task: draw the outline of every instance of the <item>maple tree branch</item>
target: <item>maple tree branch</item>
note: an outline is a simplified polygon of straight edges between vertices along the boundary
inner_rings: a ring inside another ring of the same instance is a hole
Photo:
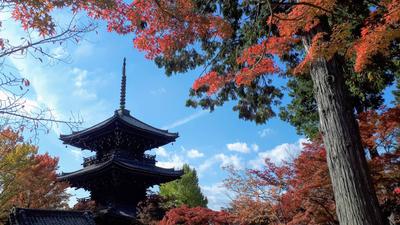
[[[161,11],[162,11],[173,18],[176,19],[181,22],[184,22],[184,19],[181,18],[176,15],[172,12],[167,9],[161,5],[160,0],[154,0],[154,1]]]
[[[64,62],[64,54],[59,55],[48,50],[47,46],[57,44],[62,45],[70,41],[76,43],[83,39],[83,35],[96,29],[97,25],[91,22],[89,24],[77,25],[78,20],[75,19],[76,13],[72,17],[65,25],[55,25],[60,30],[54,35],[42,37],[38,37],[34,30],[26,30],[24,35],[20,39],[20,43],[12,43],[6,39],[2,39],[3,45],[0,51],[0,129],[10,128],[14,130],[22,132],[26,130],[33,134],[32,138],[36,140],[40,131],[48,133],[53,126],[60,124],[65,125],[72,130],[77,129],[79,125],[84,121],[78,116],[73,115],[67,120],[57,119],[53,114],[53,110],[44,105],[40,105],[36,102],[29,100],[26,96],[28,92],[29,81],[19,76],[18,77],[9,71],[9,67],[18,70],[17,68],[5,64],[7,58],[13,56],[29,56],[43,63],[42,55],[47,59],[60,61]],[[9,7],[2,4],[0,8],[2,12]]]
[[[325,205],[327,203],[323,202],[325,203],[322,203],[318,200],[312,197],[310,197],[310,200],[318,205],[326,212],[328,216],[331,220],[332,221],[336,224],[340,224],[337,222],[335,221],[337,221],[334,216]],[[326,199],[322,199],[320,200],[324,200]]]
[[[6,74],[0,71],[0,91],[1,95],[0,100],[0,129],[5,129],[9,128],[21,131],[27,130],[33,134],[32,138],[37,139],[38,133],[40,131],[48,132],[54,124],[63,124],[72,130],[77,129],[79,125],[83,122],[79,117],[75,118],[74,116],[68,120],[61,120],[54,117],[52,110],[44,106],[38,105],[33,101],[30,102],[26,97],[29,90],[24,86],[28,86],[26,79],[16,77],[11,74]]]
[[[28,40],[25,38],[21,38],[25,42],[18,46],[7,45],[4,50],[0,51],[0,58],[6,57],[18,52],[22,54],[26,53],[29,48],[33,48],[46,56],[54,58],[51,54],[46,53],[43,49],[36,46],[41,46],[47,44],[53,44],[58,43],[62,44],[65,41],[77,38],[74,40],[78,41],[81,37],[82,39],[82,34],[93,31],[97,27],[92,24],[87,25],[82,28],[73,28],[71,22],[68,27],[60,33],[56,35],[47,37],[36,41]]]
[[[330,14],[334,14],[335,13],[331,11],[323,8],[323,7],[307,2],[286,2],[282,1],[282,2],[275,3],[278,5],[284,5],[291,6],[300,5],[309,6],[309,7],[317,9],[325,12]]]

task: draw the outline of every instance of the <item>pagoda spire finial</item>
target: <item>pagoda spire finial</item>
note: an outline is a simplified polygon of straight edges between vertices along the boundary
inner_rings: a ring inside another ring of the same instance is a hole
[[[125,106],[126,88],[126,60],[125,56],[123,60],[122,77],[121,82],[120,99],[120,110],[125,110]]]

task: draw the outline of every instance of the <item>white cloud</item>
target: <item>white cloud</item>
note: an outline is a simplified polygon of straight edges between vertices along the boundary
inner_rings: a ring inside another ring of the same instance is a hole
[[[207,197],[208,201],[208,207],[214,210],[220,210],[223,206],[224,208],[228,207],[232,197],[232,193],[231,193],[224,187],[222,182],[217,182],[219,183],[212,184],[208,186],[207,185],[201,186],[201,189],[204,195]]]
[[[165,148],[163,147],[159,147],[155,149],[155,152],[157,156],[166,157],[168,156],[168,154]]]
[[[187,151],[187,157],[192,158],[200,158],[204,156],[204,153],[203,153],[196,149],[191,149]]]
[[[85,198],[90,196],[90,192],[86,191],[83,189],[77,189],[69,187],[69,188],[66,189],[66,192],[71,195],[71,196],[68,201],[68,205],[71,207],[72,207],[77,203],[77,199],[80,198]]]
[[[164,168],[171,168],[180,169],[182,168],[184,163],[185,163],[183,159],[179,156],[175,154],[172,155],[168,157],[170,158],[166,161],[160,161],[156,163],[156,167],[157,166]]]
[[[292,143],[287,143],[281,144],[277,146],[270,150],[258,153],[258,158],[249,161],[249,163],[251,167],[256,169],[260,169],[264,163],[265,159],[268,158],[273,162],[278,164],[282,162],[284,160],[289,161],[293,159],[302,151],[303,147],[303,143],[309,142],[307,141],[309,140],[302,138],[297,141],[298,142]]]
[[[75,74],[64,64],[53,64],[43,56],[44,63],[42,63],[28,54],[26,57],[13,56],[7,57],[7,63],[11,64],[8,69],[16,75],[26,78],[30,81],[30,91],[28,95],[31,100],[35,102],[41,107],[50,109],[53,116],[59,120],[69,120],[71,116],[71,112],[77,117],[78,111],[85,112],[97,112],[88,114],[83,113],[79,113],[79,117],[84,119],[87,122],[97,121],[104,119],[103,114],[105,109],[109,110],[108,104],[104,104],[104,102],[86,102],[83,108],[81,102],[69,94],[79,93],[76,89],[74,77]],[[11,45],[17,45],[21,42],[20,37],[26,36],[26,32],[12,20],[4,20],[2,38],[9,40]],[[60,46],[50,44],[43,46],[52,54],[62,56],[68,53],[68,51],[75,50],[72,48],[64,48]],[[59,134],[62,128],[67,128],[64,126],[60,127],[56,126],[52,126],[54,133]],[[81,92],[80,94],[93,99],[94,93],[87,93]],[[82,88],[87,88],[86,84],[82,79]],[[69,128],[64,131],[70,132]],[[39,37],[32,37],[37,39],[41,37]],[[83,100],[91,100],[87,98]],[[4,17],[6,15],[0,14]]]
[[[57,59],[62,59],[68,56],[68,52],[61,46],[56,46],[58,47],[52,48],[51,52],[51,56],[52,55]]]
[[[69,151],[73,156],[76,160],[82,160],[83,155],[82,150],[77,149],[73,149]]]
[[[203,173],[213,166],[213,165],[217,163],[217,161],[213,158],[209,159],[208,159],[198,167],[198,172],[199,176],[202,176]]]
[[[92,101],[96,99],[96,94],[87,90],[85,81],[87,71],[78,69],[64,71],[63,67],[59,68],[55,67],[47,68],[30,57],[22,59],[10,58],[10,60],[21,75],[29,80],[31,85],[30,87],[32,91],[30,96],[37,104],[43,108],[47,108],[51,110],[51,114],[58,120],[69,120],[71,117],[71,112],[75,118],[81,117],[87,122],[99,121],[104,118],[103,116],[104,110],[108,109],[107,104],[101,101]],[[60,127],[56,124],[56,126],[52,126],[52,130],[57,134],[70,131],[66,126]],[[71,97],[70,93],[79,97],[79,101],[76,101],[77,97]],[[85,101],[84,108],[82,105],[83,101]],[[91,112],[88,114],[84,112]]]
[[[198,170],[199,174],[199,176],[201,176],[214,165],[218,164],[220,168],[224,167],[231,166],[236,169],[243,169],[243,166],[240,158],[236,155],[231,155],[229,156],[222,153],[218,154],[217,154],[210,158],[206,160],[200,165]]]
[[[235,155],[228,156],[224,154],[220,153],[222,154],[218,154],[214,157],[217,157],[215,158],[221,161],[220,167],[232,166],[236,169],[242,169],[243,167],[241,163],[241,159]]]
[[[78,68],[75,68],[71,71],[76,75],[74,81],[75,79],[75,84],[74,82],[75,87],[80,88],[82,88],[84,85],[85,79],[86,81],[87,74],[87,70],[82,70]]]
[[[248,153],[250,152],[250,148],[248,147],[247,143],[241,142],[237,142],[235,143],[231,143],[226,145],[227,147],[230,151],[234,151],[242,153]]]
[[[97,98],[96,94],[94,92],[90,92],[88,89],[88,83],[87,79],[88,75],[88,71],[77,68],[73,68],[72,73],[75,75],[74,80],[74,85],[75,89],[73,93],[75,95],[81,98],[83,98],[87,100],[93,100]]]
[[[252,146],[251,146],[253,151],[256,152],[260,151],[259,150],[259,146],[256,144],[252,144]]]
[[[186,160],[180,155],[173,153],[175,154],[173,154],[169,152],[164,147],[160,147],[155,149],[154,150],[157,157],[159,156],[162,157],[162,160],[156,162],[156,166],[158,166],[164,168],[170,168],[181,169]]]
[[[88,57],[92,55],[94,49],[94,45],[91,43],[87,41],[83,41],[79,43],[77,48],[75,49],[74,54],[74,58],[83,58]]]
[[[180,119],[176,121],[171,124],[165,126],[161,129],[170,129],[175,128],[177,127],[185,124],[202,116],[206,114],[208,112],[206,111],[199,111],[187,117]]]
[[[258,132],[258,133],[261,138],[263,138],[269,135],[273,132],[273,130],[269,128],[266,128],[262,130]]]

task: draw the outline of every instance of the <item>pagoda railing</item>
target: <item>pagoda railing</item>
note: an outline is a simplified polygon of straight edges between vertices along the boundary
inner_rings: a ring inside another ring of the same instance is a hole
[[[76,198],[77,202],[80,203],[85,203],[91,201],[91,198],[89,197],[86,197],[82,198]]]
[[[87,157],[83,158],[83,162],[82,164],[84,167],[89,166],[91,165],[100,163],[105,161],[109,158],[108,157],[104,157],[99,160],[96,156],[89,156],[91,157]]]
[[[143,158],[145,162],[154,163],[156,163],[156,155],[144,154]]]
[[[113,152],[115,153],[111,153],[103,155],[101,158],[97,158],[97,156],[96,155],[88,157],[83,158],[83,160],[84,160],[82,164],[84,167],[88,166],[105,162],[115,156],[119,156],[126,159],[133,160],[138,163],[143,164],[150,164],[154,165],[156,162],[156,156],[154,155],[145,154],[141,157],[139,158],[131,156],[132,157],[127,157],[126,155],[117,153],[118,152]]]

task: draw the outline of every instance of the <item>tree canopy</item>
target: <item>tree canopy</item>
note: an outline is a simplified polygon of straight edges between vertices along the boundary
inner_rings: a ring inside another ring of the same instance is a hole
[[[47,154],[37,154],[37,147],[25,142],[19,134],[8,129],[0,132],[0,184],[1,188],[0,195],[0,220],[3,221],[8,218],[8,214],[13,206],[35,208],[59,208],[68,207],[67,202],[69,195],[66,191],[68,184],[60,182],[56,182],[58,163],[58,159],[52,157]]]
[[[14,18],[20,21],[26,29],[37,29],[42,36],[54,34],[54,24],[50,12],[56,8],[69,7],[74,11],[85,10],[93,18],[107,20],[108,30],[123,34],[134,33],[134,47],[146,52],[146,57],[155,61],[158,66],[165,68],[167,75],[184,72],[202,66],[204,71],[194,83],[190,92],[191,99],[186,104],[190,106],[199,106],[212,110],[228,101],[235,101],[234,111],[238,111],[240,118],[263,123],[276,114],[275,105],[279,104],[282,97],[282,89],[273,82],[273,76],[295,76],[289,84],[294,102],[281,112],[282,118],[294,124],[299,131],[313,138],[316,134],[316,119],[320,120],[318,130],[322,134],[333,191],[335,197],[338,220],[343,224],[383,224],[377,198],[374,193],[356,117],[361,112],[377,108],[382,102],[382,91],[398,77],[398,65],[400,26],[399,0],[372,1],[368,0],[342,1],[330,0],[278,1],[274,0],[260,1],[226,1],[186,0],[168,1],[160,0],[146,1],[138,0],[130,2],[116,0],[104,1],[89,0],[85,1],[59,1],[55,5],[53,1],[28,2],[11,1]],[[304,123],[300,122],[299,113],[310,111]],[[300,107],[303,100],[306,104]]]
[[[335,209],[335,202],[326,159],[326,151],[320,138],[316,138],[312,143],[305,143],[303,151],[292,161],[286,161],[279,165],[272,163],[268,158],[262,169],[249,169],[244,172],[229,169],[230,177],[224,181],[225,186],[236,194],[236,198],[231,203],[231,213],[239,224],[311,224],[323,224],[328,225],[339,224]],[[400,196],[396,191],[400,185],[399,167],[400,149],[398,144],[400,120],[400,108],[392,108],[382,112],[370,111],[361,114],[360,129],[364,145],[368,151],[380,149],[378,154],[368,162],[381,209],[382,209],[385,217],[393,224],[400,222],[400,212],[399,208]]]
[[[164,218],[160,221],[159,225],[172,225],[176,224],[189,225],[203,225],[208,224],[223,225],[227,225],[232,224],[233,220],[232,221],[232,217],[229,213],[222,211],[214,211],[210,209],[199,207],[190,208],[184,205],[183,206],[173,209],[167,212]]]
[[[202,193],[200,188],[196,170],[191,168],[186,163],[183,167],[184,173],[180,179],[173,181],[160,185],[160,189],[159,194],[164,197],[169,201],[171,205],[177,206],[186,205],[190,207],[195,207],[199,206],[202,207],[207,207],[208,202],[206,197]]]

